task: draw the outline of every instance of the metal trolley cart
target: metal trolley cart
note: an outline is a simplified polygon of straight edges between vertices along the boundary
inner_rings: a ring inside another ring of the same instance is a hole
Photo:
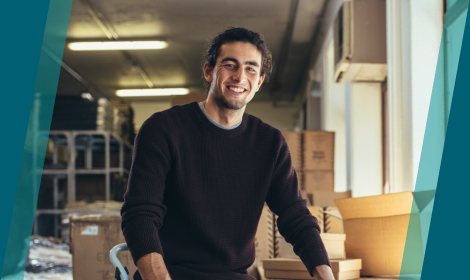
[[[126,243],[122,243],[115,246],[110,250],[110,255],[109,253],[110,260],[112,264],[115,268],[115,278],[118,280],[129,280],[129,272],[126,267],[123,266],[119,260],[117,256],[118,253],[122,251],[127,251],[128,247]]]

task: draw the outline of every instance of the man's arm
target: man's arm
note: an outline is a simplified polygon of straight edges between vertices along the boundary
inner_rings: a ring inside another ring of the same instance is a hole
[[[171,280],[163,259],[162,255],[155,253],[150,253],[140,258],[137,262],[137,266],[140,274],[143,280]]]
[[[311,276],[316,275],[318,279],[327,280],[334,279],[331,271],[329,259],[325,248],[320,236],[320,228],[317,220],[310,212],[307,207],[307,202],[302,196],[298,187],[298,182],[296,173],[293,166],[287,143],[279,131],[279,144],[274,169],[272,174],[271,183],[266,199],[269,208],[278,216],[277,223],[280,234],[284,237],[287,242],[293,245],[294,252],[298,255],[308,270]]]
[[[124,203],[121,210],[122,222],[121,226],[123,234],[135,264],[145,256],[155,253],[162,257],[163,251],[159,236],[159,230],[163,224],[163,220],[167,209],[163,202],[166,177],[170,170],[172,157],[171,134],[165,117],[161,114],[153,114],[141,127],[136,137],[134,147],[133,160],[129,175],[127,191],[124,196]],[[151,265],[147,266],[145,259],[141,270],[139,266],[139,271],[144,271],[147,275],[148,279],[161,279],[155,278],[158,274],[158,268]],[[162,260],[161,265],[166,273],[166,269]],[[157,271],[156,275],[152,276],[152,271]]]
[[[316,267],[314,271],[314,275],[315,280],[335,280],[334,276],[331,269],[328,265],[320,265]]]

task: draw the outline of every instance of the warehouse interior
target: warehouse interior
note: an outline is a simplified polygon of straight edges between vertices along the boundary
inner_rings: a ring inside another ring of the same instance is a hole
[[[270,78],[246,107],[246,111],[282,132],[288,144],[302,193],[313,216],[317,218],[336,279],[357,279],[361,276],[387,276],[394,280],[399,275],[410,215],[401,215],[411,208],[432,88],[443,28],[447,31],[449,48],[460,43],[463,30],[456,30],[454,22],[465,20],[469,1],[423,0],[408,1],[360,0],[289,0],[224,0],[141,0],[137,1],[107,0],[73,0],[39,192],[25,279],[114,279],[116,272],[108,257],[110,248],[125,241],[122,235],[119,216],[131,166],[134,139],[144,121],[154,113],[179,105],[207,99],[202,69],[204,53],[213,37],[228,27],[244,27],[262,34],[273,55],[274,67]],[[256,237],[256,259],[248,272],[257,279],[312,279],[291,247],[276,230],[276,215],[266,206],[261,216]],[[73,43],[92,42],[151,41],[165,42],[161,49],[75,51],[71,47]],[[149,96],[117,96],[120,90],[181,89],[185,95]],[[365,233],[356,229],[372,218],[397,230],[377,233],[374,225]],[[451,95],[443,95],[443,137],[450,107]],[[132,274],[136,269],[129,252],[121,252],[119,258]],[[453,15],[453,21],[444,24],[445,13]],[[376,208],[378,204],[388,211],[386,216]],[[354,250],[352,243],[371,250]],[[421,210],[432,204],[432,199]],[[358,206],[362,211],[351,211]],[[105,236],[97,232],[111,233]]]

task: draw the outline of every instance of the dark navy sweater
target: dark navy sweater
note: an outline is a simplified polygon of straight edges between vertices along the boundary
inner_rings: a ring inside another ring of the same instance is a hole
[[[134,261],[149,253],[156,252],[162,254],[172,280],[187,279],[254,279],[245,272],[255,259],[255,235],[264,203],[276,214],[279,231],[286,241],[294,245],[294,250],[299,256],[311,274],[316,266],[330,263],[320,236],[320,230],[316,218],[311,215],[299,191],[297,178],[286,141],[279,130],[244,112],[241,124],[236,129],[228,130],[217,127],[206,118],[197,102],[181,106],[175,106],[167,110],[153,114],[142,126],[136,136],[132,164],[123,206],[121,210],[123,233]],[[140,279],[137,271],[135,278]]]

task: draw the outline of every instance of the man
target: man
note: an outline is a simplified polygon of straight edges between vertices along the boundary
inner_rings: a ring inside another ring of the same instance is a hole
[[[214,38],[209,48],[203,70],[208,89],[208,98],[199,104],[195,102],[153,114],[142,126],[136,138],[132,165],[124,204],[121,211],[123,233],[133,258],[140,272],[134,275],[134,279],[152,280],[157,279],[187,280],[254,279],[246,272],[255,259],[254,238],[264,203],[278,216],[278,229],[287,241],[294,245],[294,250],[300,257],[312,275],[319,279],[333,279],[327,254],[320,238],[318,222],[310,213],[299,191],[297,178],[286,142],[280,131],[245,113],[246,104],[250,102],[271,71],[272,65],[271,55],[260,35],[243,28],[230,28]]]

